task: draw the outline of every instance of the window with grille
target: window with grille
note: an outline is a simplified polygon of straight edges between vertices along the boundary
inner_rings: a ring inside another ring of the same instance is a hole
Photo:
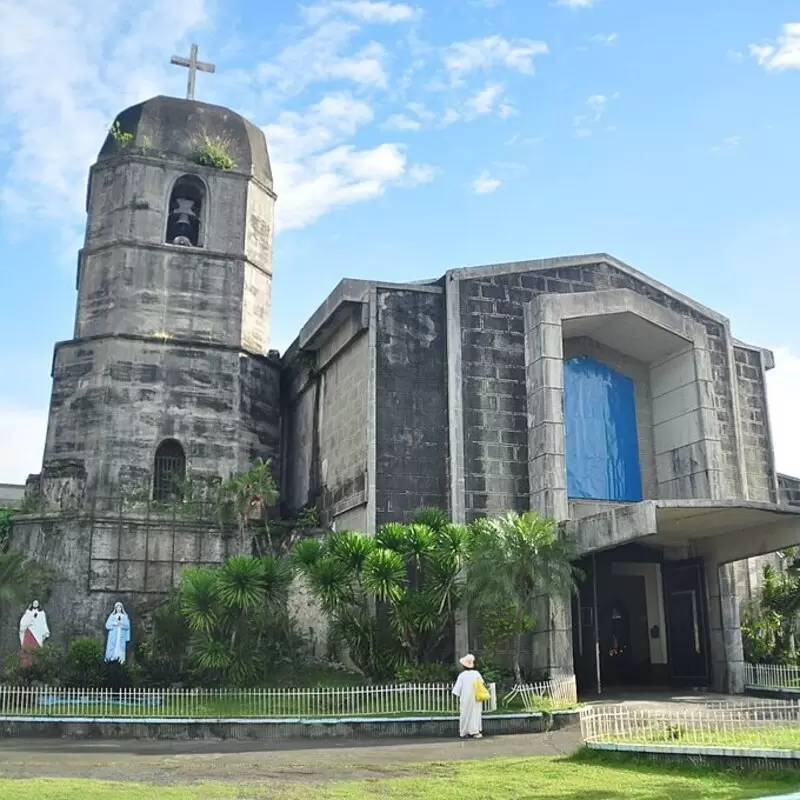
[[[167,439],[160,444],[155,454],[154,469],[153,500],[162,502],[172,499],[180,493],[181,483],[185,477],[186,464],[184,451],[180,443],[172,439]]]

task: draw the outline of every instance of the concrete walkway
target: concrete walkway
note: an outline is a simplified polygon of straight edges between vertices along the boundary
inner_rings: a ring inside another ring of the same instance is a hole
[[[136,741],[120,742],[48,740],[0,740],[0,776],[5,778],[46,777],[86,778],[115,781],[137,781],[160,784],[212,781],[249,781],[270,779],[288,782],[371,778],[409,775],[415,772],[414,764],[508,757],[554,756],[571,754],[581,745],[580,732],[574,729],[542,734],[514,735],[463,742],[459,740],[393,740],[376,743],[341,740],[284,742],[280,743]]]

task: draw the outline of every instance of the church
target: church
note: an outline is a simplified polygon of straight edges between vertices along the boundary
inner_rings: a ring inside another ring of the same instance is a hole
[[[74,336],[55,345],[48,430],[41,473],[28,481],[41,509],[15,522],[14,543],[61,572],[50,603],[76,626],[98,626],[118,598],[137,614],[164,597],[186,563],[219,563],[226,551],[214,535],[181,528],[168,539],[155,524],[116,511],[123,495],[166,500],[175,478],[227,477],[247,470],[256,458],[271,459],[286,514],[316,504],[326,525],[369,532],[425,506],[444,508],[457,523],[505,511],[534,509],[556,519],[576,543],[585,577],[577,598],[542,598],[527,658],[544,674],[577,673],[581,685],[688,685],[742,692],[745,671],[738,608],[757,583],[763,556],[800,542],[800,481],[776,473],[765,383],[773,354],[735,339],[728,318],[604,253],[451,269],[428,281],[389,283],[343,279],[304,325],[284,355],[269,349],[274,209],[277,200],[266,139],[260,129],[230,109],[190,100],[159,96],[120,112],[89,173],[85,240],[77,265]],[[480,648],[480,627],[464,620],[455,635],[458,652]],[[196,157],[201,143],[224,143],[226,163]]]

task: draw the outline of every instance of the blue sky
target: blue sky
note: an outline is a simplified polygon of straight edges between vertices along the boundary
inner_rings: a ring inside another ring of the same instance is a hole
[[[21,481],[39,466],[50,387],[52,344],[72,334],[76,253],[81,241],[86,174],[117,111],[157,93],[184,96],[186,73],[168,62],[197,41],[202,58],[216,62],[217,74],[198,76],[197,98],[230,106],[265,128],[271,152],[279,201],[274,261],[273,346],[282,349],[342,276],[400,280],[434,277],[454,267],[603,250],[731,317],[735,336],[775,350],[779,365],[769,379],[779,469],[800,473],[800,424],[795,422],[794,399],[800,389],[798,234],[800,230],[800,0],[674,0],[667,4],[627,0],[420,0],[409,3],[352,1],[158,0],[0,0],[0,292],[4,301],[0,322],[0,481]]]

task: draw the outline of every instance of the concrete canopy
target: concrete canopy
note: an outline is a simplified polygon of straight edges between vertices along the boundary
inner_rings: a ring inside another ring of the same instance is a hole
[[[657,547],[688,547],[696,554],[714,554],[722,564],[765,554],[800,544],[800,508],[769,503],[707,500],[658,500],[618,506],[602,513],[567,522],[566,529],[575,542],[581,555],[611,549],[626,544],[634,543]]]

